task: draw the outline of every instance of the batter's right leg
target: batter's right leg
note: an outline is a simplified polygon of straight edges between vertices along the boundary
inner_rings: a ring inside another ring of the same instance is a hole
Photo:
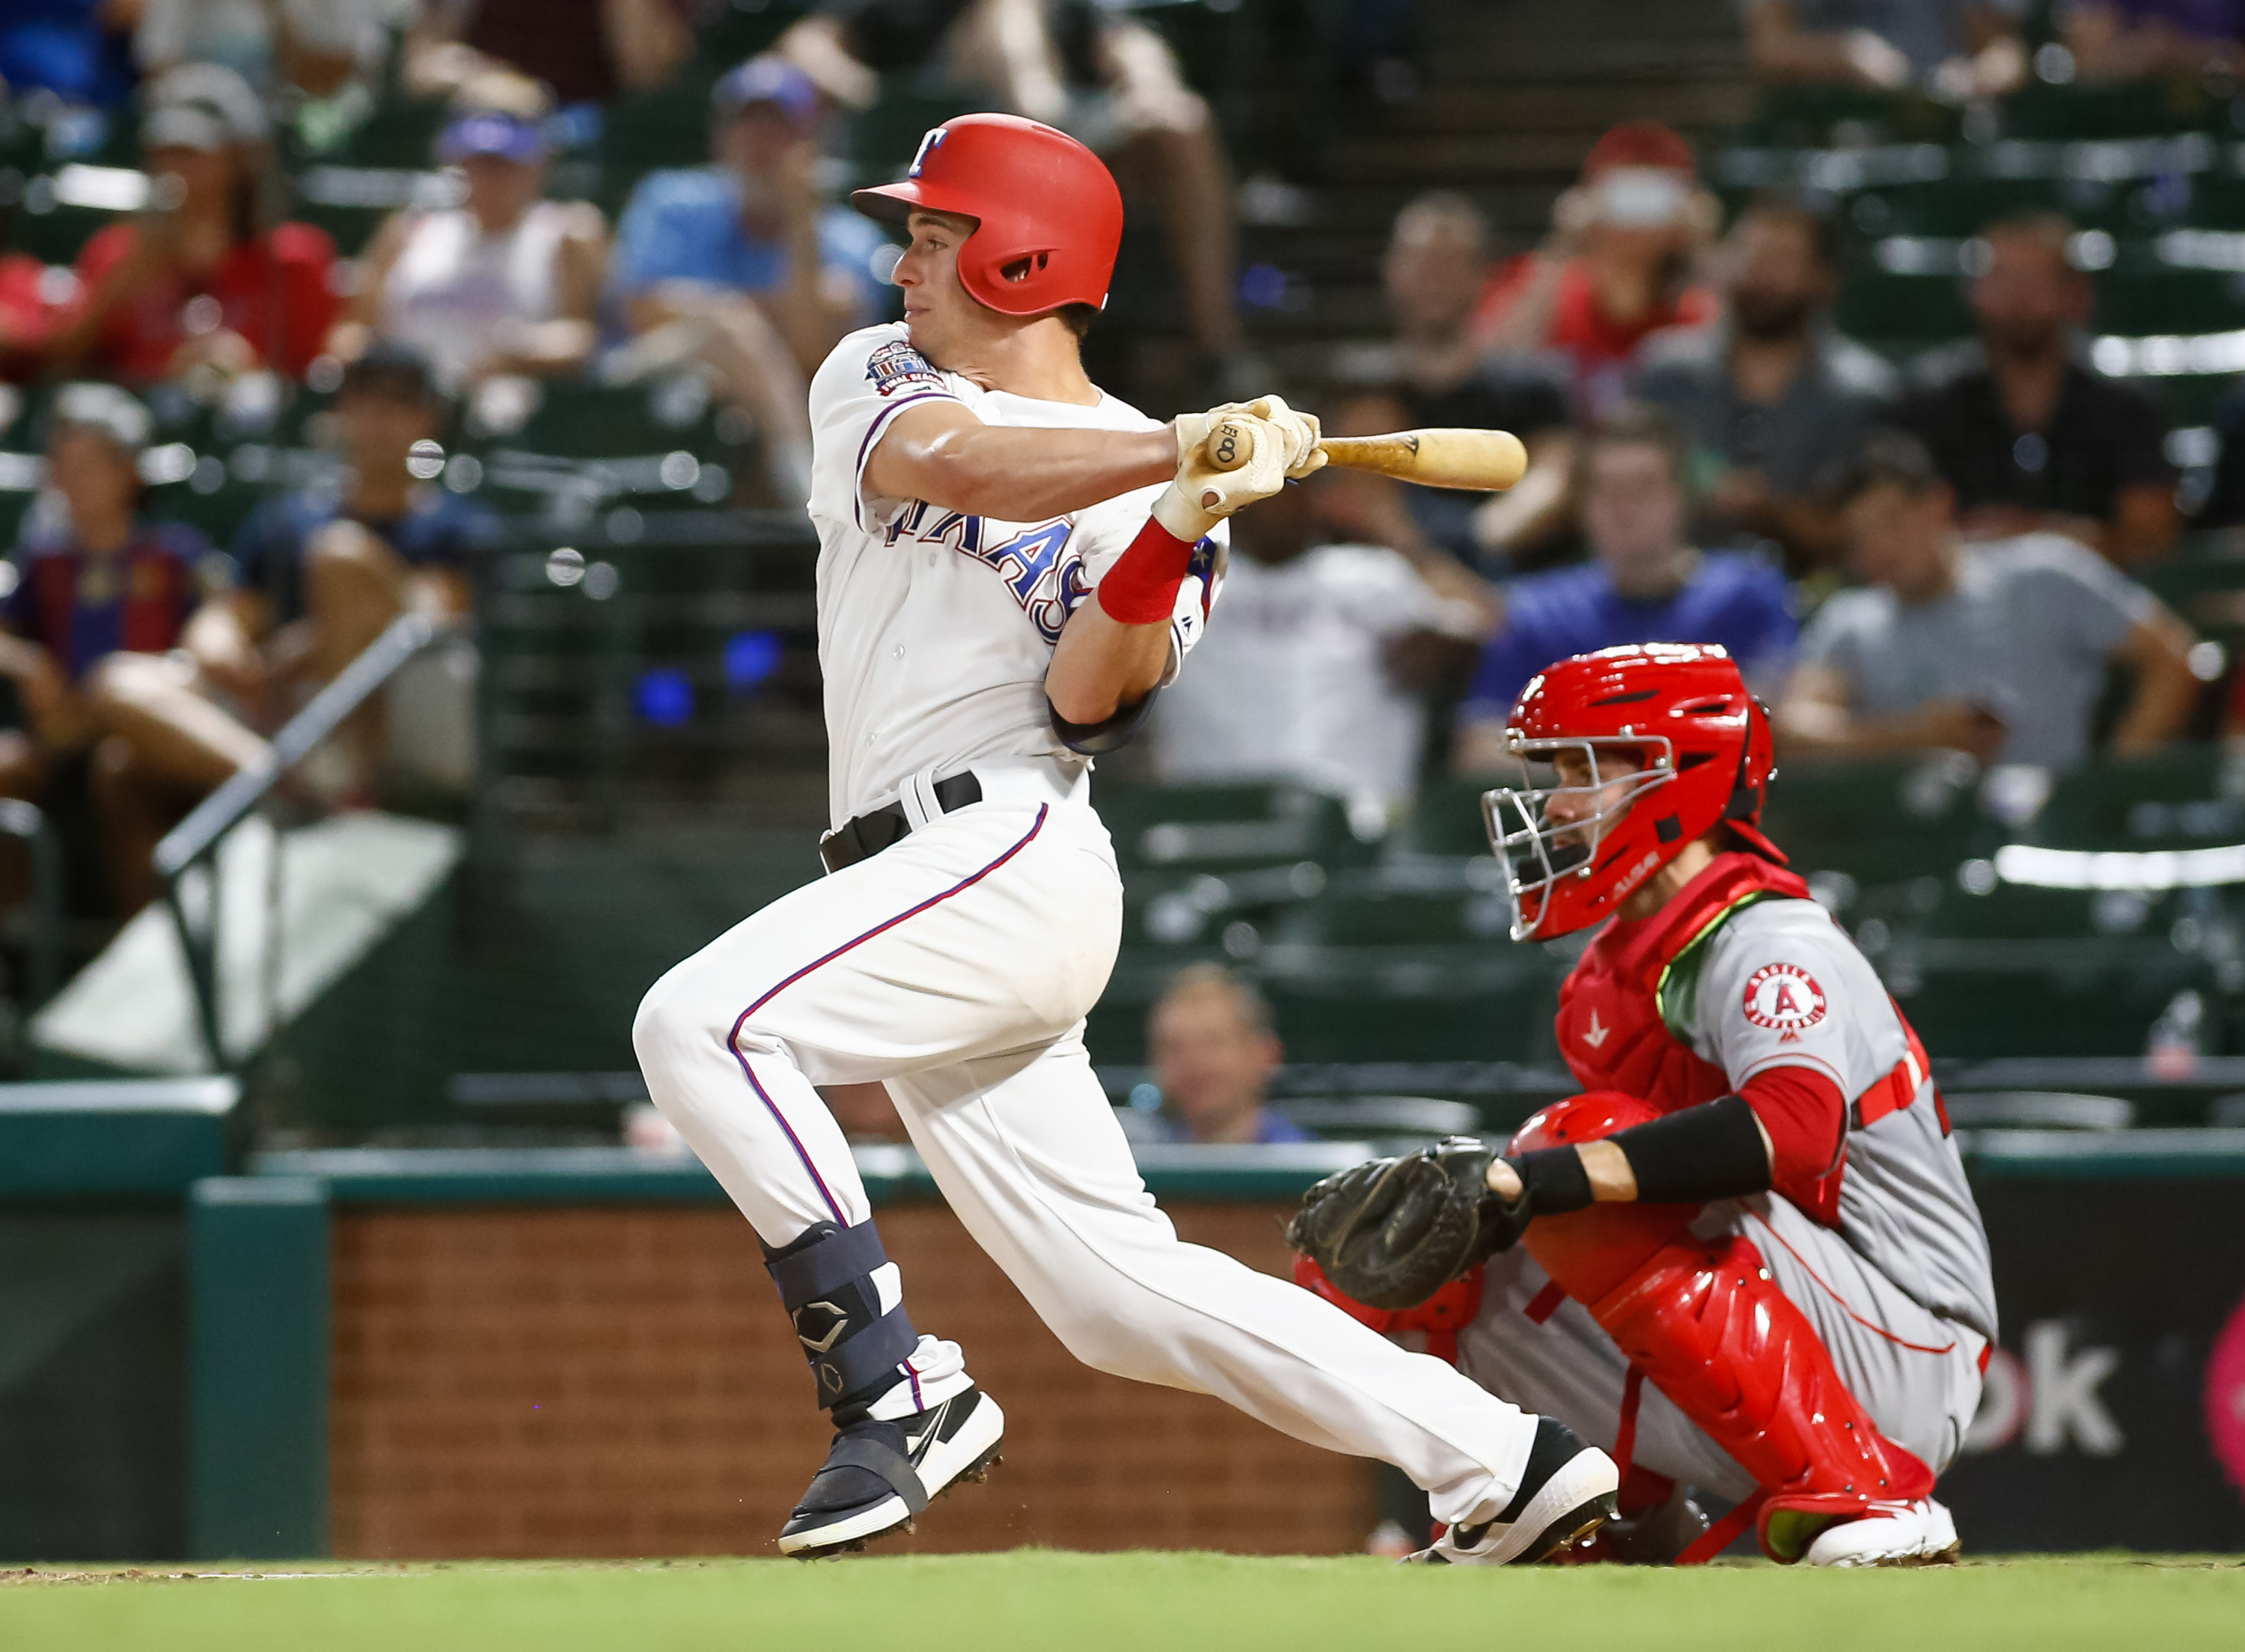
[[[909,917],[961,877],[960,867],[926,864],[928,843],[917,858],[901,850],[783,897],[668,972],[645,997],[633,1038],[651,1097],[750,1220],[814,1378],[817,1402],[831,1412],[837,1431],[826,1460],[778,1537],[783,1554],[831,1553],[905,1527],[953,1480],[980,1479],[1000,1452],[1004,1419],[997,1405],[971,1383],[957,1345],[915,1332],[904,1305],[899,1269],[886,1257],[847,1142],[814,1086],[868,1076],[833,1066],[833,1046],[856,1045],[870,1058],[909,1059],[913,1051],[882,1046],[912,1038],[920,1005],[941,1001],[913,990],[929,961],[918,956],[919,931],[945,927],[941,908]]]
[[[1074,809],[1054,787],[1048,802],[989,802],[934,822],[878,855],[773,902],[669,972],[646,996],[634,1036],[651,1096],[752,1222],[838,1432],[827,1462],[780,1536],[783,1553],[824,1553],[903,1526],[953,1480],[979,1477],[1000,1446],[1002,1414],[969,1380],[957,1345],[915,1334],[905,1312],[899,1270],[884,1255],[847,1143],[813,1086],[867,1082],[983,1050],[1017,1046],[1038,994],[1095,997],[1109,959],[1081,942],[1017,983],[1021,954],[1038,937],[1111,936],[1120,924],[1114,877],[1086,877],[1085,832],[1055,818]]]

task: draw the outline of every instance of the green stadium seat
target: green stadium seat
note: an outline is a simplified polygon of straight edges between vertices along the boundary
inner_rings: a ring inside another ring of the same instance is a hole
[[[1896,95],[1830,86],[1774,86],[1763,89],[1756,115],[1733,134],[1735,142],[1800,147],[1828,146],[1837,135],[1860,142],[1950,142],[1958,134],[1959,112],[1916,94]]]
[[[1491,852],[1480,803],[1482,796],[1493,782],[1486,778],[1468,779],[1445,775],[1423,782],[1401,836],[1401,845],[1410,853],[1449,857],[1487,856]]]
[[[1317,896],[1328,881],[1325,869],[1312,860],[1232,871],[1221,877],[1211,873],[1133,870],[1126,882],[1123,945],[1203,949],[1228,936],[1243,947],[1248,942],[1238,925],[1247,925],[1258,946],[1264,935],[1276,933],[1280,915]]]
[[[2099,332],[2133,335],[2221,332],[2245,326],[2245,303],[2239,299],[2234,274],[2213,271],[2174,269],[2134,271],[2118,267],[2099,276],[2096,287],[2094,328]]]
[[[1916,348],[1933,345],[1970,335],[1975,326],[1961,280],[1953,275],[1896,275],[1886,274],[1866,259],[1852,258],[1845,261],[1841,294],[1835,310],[1835,324],[1848,336],[1883,348]]]
[[[1929,941],[1896,949],[1878,960],[1888,985],[1929,1048],[1952,1060],[2018,1056],[2116,1056],[2142,1054],[2150,1028],[2178,992],[2194,989],[2213,995],[2214,972],[2203,959],[2179,952],[2162,935],[2150,938],[2077,937],[2060,939]]]
[[[1549,1061],[1556,1051],[1552,1025],[1557,1008],[1557,962],[1539,948],[1484,946],[1387,946],[1315,950],[1267,958],[1263,978],[1290,1061]]]
[[[2051,85],[2033,81],[1999,105],[2003,137],[2018,139],[2103,139],[2158,136],[2194,131],[2222,132],[2228,128],[2232,101],[2197,80],[2179,78],[2110,86]]]
[[[1280,938],[1340,946],[1485,944],[1508,948],[1511,910],[1496,862],[1485,857],[1477,861],[1414,864],[1407,873],[1400,869],[1379,868],[1341,873],[1321,896],[1289,908],[1281,916]]]
[[[2142,850],[2196,847],[2245,841],[2245,802],[2224,796],[2222,755],[2212,746],[2179,745],[2153,755],[2133,759],[2107,759],[2054,778],[2052,793],[2032,823],[2032,841],[2056,848]]]
[[[1934,909],[1923,918],[1925,935],[1954,939],[2031,940],[2127,935],[2167,936],[2181,905],[2174,894],[2045,889],[1999,883],[1980,894],[1960,887],[1958,880],[1950,880]]]
[[[1095,799],[1114,840],[1126,877],[1138,870],[1219,872],[1310,860],[1329,867],[1365,863],[1377,852],[1377,845],[1359,841],[1351,831],[1342,800],[1288,782],[1170,787],[1095,782]]]
[[[1782,762],[1769,790],[1763,826],[1801,872],[1838,871],[1866,885],[1900,884],[1923,877],[1946,878],[1966,858],[1991,851],[2003,834],[1978,811],[1976,796],[1977,773],[1969,761],[1935,757],[1916,763],[1833,765]]]

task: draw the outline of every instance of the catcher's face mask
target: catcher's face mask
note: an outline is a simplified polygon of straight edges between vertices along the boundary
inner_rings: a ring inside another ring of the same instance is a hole
[[[1484,823],[1509,880],[1515,938],[1548,941],[1611,917],[1636,890],[1719,823],[1735,843],[1782,863],[1783,858],[1759,831],[1758,820],[1774,758],[1767,723],[1726,651],[1715,646],[1655,643],[1621,646],[1554,662],[1523,688],[1505,730],[1508,749],[1517,758],[1559,768],[1556,784],[1499,788],[1483,796]]]
[[[1619,899],[1669,857],[1652,829],[1631,829],[1631,811],[1639,798],[1675,778],[1673,745],[1665,738],[1598,736],[1532,739],[1508,729],[1507,750],[1527,763],[1551,766],[1556,784],[1494,789],[1482,796],[1483,819],[1494,850],[1507,875],[1514,940],[1548,939],[1572,932],[1606,916]]]

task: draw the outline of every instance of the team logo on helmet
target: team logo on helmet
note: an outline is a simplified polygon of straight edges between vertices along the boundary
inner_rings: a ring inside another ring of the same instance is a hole
[[[1827,1012],[1827,1000],[1819,985],[1803,968],[1789,963],[1776,963],[1763,966],[1753,973],[1746,985],[1743,1007],[1746,1019],[1755,1026],[1780,1032],[1785,1039],[1797,1038],[1801,1032],[1822,1021]]]
[[[906,174],[908,179],[917,179],[921,176],[924,165],[933,152],[940,147],[946,135],[946,128],[939,126],[926,132]]]
[[[885,398],[914,384],[942,389],[941,376],[907,341],[895,340],[884,344],[872,353],[867,361],[866,376],[877,392]]]

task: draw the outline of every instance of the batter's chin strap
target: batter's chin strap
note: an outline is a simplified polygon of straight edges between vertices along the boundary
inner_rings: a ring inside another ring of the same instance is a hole
[[[896,1381],[899,1367],[917,1348],[918,1337],[901,1303],[883,1313],[879,1275],[885,1269],[892,1297],[899,1293],[897,1276],[871,1220],[848,1228],[822,1222],[765,1259],[814,1373],[817,1405],[829,1410],[873,1398]]]

